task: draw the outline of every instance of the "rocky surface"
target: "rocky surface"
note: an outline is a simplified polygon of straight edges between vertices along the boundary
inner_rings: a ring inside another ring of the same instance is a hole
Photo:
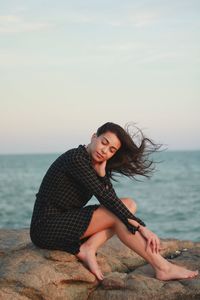
[[[97,259],[105,275],[105,279],[101,283],[96,280],[95,276],[91,273],[77,260],[75,256],[61,251],[53,251],[37,248],[30,241],[28,229],[18,230],[6,230],[0,229],[0,300],[77,300],[113,300],[136,300],[154,299],[152,300],[200,299],[200,276],[193,279],[170,281],[160,281],[154,278],[153,270],[150,265],[146,264],[144,260],[126,247],[115,237],[106,243],[98,252]],[[162,251],[162,255],[179,265],[183,265],[191,269],[200,269],[200,243],[194,243],[190,241],[168,240],[162,240],[162,245],[165,249]]]

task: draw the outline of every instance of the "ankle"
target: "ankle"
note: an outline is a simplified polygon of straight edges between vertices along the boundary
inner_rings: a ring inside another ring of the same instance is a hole
[[[96,249],[94,248],[95,247],[89,244],[87,244],[87,242],[83,244],[82,244],[80,248],[81,253],[82,251],[87,252],[91,252],[89,253],[93,252],[96,253]]]
[[[170,264],[167,260],[166,262],[155,266],[155,270],[161,272],[168,272],[170,269]]]

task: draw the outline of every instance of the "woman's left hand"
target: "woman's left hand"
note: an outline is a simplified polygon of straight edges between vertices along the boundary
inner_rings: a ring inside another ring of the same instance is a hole
[[[99,176],[104,177],[106,174],[106,165],[107,161],[106,160],[100,163],[94,163],[93,166]]]
[[[152,252],[154,253],[154,252],[158,253],[160,249],[160,240],[157,235],[150,230],[146,227],[141,226],[139,230],[139,231],[143,237],[147,240],[146,249],[147,252],[148,247],[151,247]]]

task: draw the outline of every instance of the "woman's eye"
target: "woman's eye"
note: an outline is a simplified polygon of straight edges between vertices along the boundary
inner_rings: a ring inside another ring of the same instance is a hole
[[[116,150],[112,149],[109,151],[113,154],[116,152],[114,151]]]

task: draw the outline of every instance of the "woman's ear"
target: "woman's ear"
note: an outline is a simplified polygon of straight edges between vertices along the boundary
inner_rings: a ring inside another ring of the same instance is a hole
[[[91,138],[91,141],[95,139],[97,136],[97,135],[98,134],[94,133]]]

